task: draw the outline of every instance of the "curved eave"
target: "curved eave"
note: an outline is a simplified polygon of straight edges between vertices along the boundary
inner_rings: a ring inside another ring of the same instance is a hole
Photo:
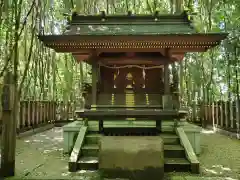
[[[226,38],[228,34],[226,33],[215,33],[205,34],[197,33],[195,34],[172,34],[138,35],[78,35],[53,35],[39,36],[39,39],[48,47],[54,49],[58,52],[74,52],[78,51],[82,49],[125,49],[123,48],[132,49],[150,49],[173,48],[178,48],[182,49],[183,48],[187,49],[191,48],[198,49],[204,49],[206,50],[219,44],[222,40]]]

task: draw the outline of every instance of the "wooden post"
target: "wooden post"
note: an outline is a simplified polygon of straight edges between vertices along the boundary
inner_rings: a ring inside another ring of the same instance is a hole
[[[32,117],[33,109],[33,105],[34,101],[30,99],[29,102],[29,116],[28,114],[29,119],[32,124],[33,129],[34,128],[36,123],[36,122]]]
[[[92,65],[92,103],[91,108],[92,110],[96,110],[97,98],[97,82],[98,74],[97,69],[98,71],[98,65],[95,58],[94,60],[93,58]],[[100,118],[98,124],[99,128],[99,132],[102,133],[103,131],[103,120],[101,119]],[[85,124],[88,124],[88,119],[86,119]]]
[[[39,113],[40,117],[38,122],[36,122],[40,124],[42,121],[43,123],[43,112],[42,114],[43,110],[43,101],[42,100],[38,101],[40,102],[39,111]]]
[[[50,105],[50,101],[47,101],[46,106],[46,119],[47,123],[50,122],[50,108],[51,110]]]
[[[169,71],[168,64],[164,64],[164,93],[165,95],[169,95],[170,94],[170,90],[169,77]]]
[[[27,112],[25,122],[27,121],[28,122],[28,126],[31,127],[32,127],[32,125],[30,115],[30,101],[28,98],[27,103]]]
[[[33,108],[34,102],[31,98],[29,101],[29,115],[28,116],[33,128],[34,128],[36,123],[35,119],[32,118]]]
[[[93,60],[92,63],[92,105],[96,106],[94,105],[96,105],[97,91],[97,62]]]
[[[46,100],[43,100],[43,119],[42,124],[48,123],[46,121]]]
[[[23,117],[22,119],[25,107],[24,104],[25,104],[24,101],[21,101],[20,104],[20,109],[19,122],[17,127],[18,131],[24,127],[24,126]]]
[[[218,100],[215,104],[216,108],[216,123],[215,127],[218,127],[219,121],[219,104]]]
[[[229,101],[226,101],[225,103],[224,110],[225,124],[225,128],[228,129],[229,127],[229,113],[228,109],[229,111],[228,105]]]
[[[172,97],[170,91],[169,76],[170,71],[169,73],[169,71],[168,64],[164,64],[164,94],[162,100],[163,98],[163,109],[173,109]]]
[[[214,129],[215,127],[215,109],[214,100],[212,103],[212,111],[211,115],[212,119],[212,125]]]
[[[51,102],[53,103],[53,107],[52,116],[52,120],[55,121],[57,120],[57,108],[59,108],[59,104],[55,101]]]
[[[240,131],[240,106],[238,98],[237,97],[236,104],[236,124],[237,132],[239,135]]]
[[[36,108],[35,109],[36,118],[36,122],[40,121],[39,120],[39,103],[38,99],[35,99]]]
[[[57,103],[55,101],[51,101],[51,114],[50,118],[51,122],[55,121],[56,120],[55,117],[56,113]],[[54,114],[55,112],[55,116]]]
[[[225,102],[221,101],[220,108],[220,125],[222,129],[224,125],[224,121],[223,117],[224,113],[223,115],[224,108],[223,110],[224,103]]]
[[[14,111],[14,103],[16,100],[14,94],[14,80],[13,75],[11,72],[7,72],[4,78],[4,83],[2,95],[2,112],[3,110],[2,119],[2,133],[1,160],[1,176],[4,177],[14,176],[15,172],[15,158],[16,138],[16,119],[16,115]]]
[[[230,119],[230,126],[233,130],[234,127],[233,122],[233,107],[234,109],[232,100],[230,100],[229,103]]]

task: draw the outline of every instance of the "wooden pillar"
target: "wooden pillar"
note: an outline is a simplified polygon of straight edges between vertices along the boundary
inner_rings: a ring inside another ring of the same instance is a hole
[[[96,106],[97,96],[97,64],[96,59],[93,59],[92,64],[92,105]]]
[[[171,96],[170,87],[170,83],[169,78],[170,72],[168,66],[168,64],[164,64],[164,95],[162,99],[163,99],[163,109],[173,109],[172,94]]]
[[[17,122],[15,117],[18,115],[14,112],[14,102],[16,102],[16,100],[14,94],[14,88],[15,88],[13,80],[14,79],[12,73],[8,72],[7,72],[4,78],[4,84],[2,96],[2,112],[3,110],[2,117],[2,130],[1,161],[1,169],[0,176],[4,177],[13,176],[14,176],[15,172],[15,158],[16,138],[16,130]]]
[[[97,98],[97,87],[98,71],[98,65],[96,59],[97,58],[93,59],[92,64],[92,104],[91,108],[92,110],[96,110]],[[103,131],[103,120],[101,119],[99,119],[99,132],[102,133]]]
[[[169,82],[170,84],[169,76],[170,72],[169,69],[168,64],[164,64],[164,95],[169,95],[170,93],[170,85]]]

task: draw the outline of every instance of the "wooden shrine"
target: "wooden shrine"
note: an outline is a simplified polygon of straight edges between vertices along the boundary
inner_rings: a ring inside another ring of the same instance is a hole
[[[164,113],[164,118],[174,118],[179,115],[179,105],[178,82],[170,82],[170,75],[169,64],[175,63],[183,60],[185,53],[190,52],[204,52],[213,47],[219,44],[221,40],[225,38],[227,34],[217,33],[198,33],[193,26],[192,22],[189,18],[187,12],[177,15],[161,15],[157,12],[152,15],[133,15],[129,12],[128,15],[107,15],[103,12],[99,15],[77,15],[76,13],[72,15],[72,20],[64,33],[60,35],[47,35],[39,36],[39,39],[48,47],[55,49],[56,52],[71,53],[78,62],[84,61],[92,65],[92,84],[90,90],[86,95],[86,108],[84,112],[77,112],[80,116],[100,119],[114,116],[122,119],[125,115],[126,117],[143,116],[156,116],[161,119],[162,109],[168,110],[169,117]],[[116,111],[107,112],[109,108],[114,108]],[[125,111],[127,107],[129,111]],[[93,109],[86,109],[90,107]],[[176,111],[169,111],[174,109]]]
[[[128,15],[107,15],[103,12],[99,15],[83,15],[73,14],[70,23],[63,34],[57,35],[42,35],[38,38],[48,47],[53,49],[57,52],[71,53],[78,62],[84,61],[92,66],[92,82],[85,95],[85,107],[75,113],[86,122],[77,121],[65,127],[64,134],[64,151],[71,154],[69,162],[69,171],[75,171],[82,169],[101,169],[107,177],[114,178],[117,174],[122,178],[127,178],[136,172],[141,177],[149,178],[149,175],[154,175],[153,179],[163,177],[163,172],[184,171],[199,172],[199,163],[195,154],[199,154],[199,142],[192,142],[193,139],[199,139],[197,133],[193,132],[194,126],[183,129],[176,126],[176,122],[187,115],[187,111],[182,111],[179,101],[179,95],[177,78],[171,78],[169,65],[182,61],[187,52],[204,52],[220,43],[228,35],[223,33],[200,33],[196,31],[187,13],[172,15],[160,15],[157,11],[152,15],[133,15],[129,11]],[[151,170],[139,170],[140,166],[134,160],[145,157],[149,157],[146,151],[147,147],[153,146],[157,144],[151,155],[152,160],[145,159],[141,167],[154,166]],[[174,123],[174,127],[168,135],[163,131],[162,120]],[[126,152],[132,153],[131,148],[125,149],[118,144],[127,143],[130,147],[133,142],[139,142],[136,146],[135,153],[131,156]],[[154,127],[134,127],[133,124],[139,122],[147,124],[154,121]],[[140,139],[136,137],[122,138],[115,135],[141,135]],[[97,130],[88,122],[90,121],[99,123]],[[117,121],[124,121],[124,126],[116,125]],[[127,171],[125,167],[129,169],[134,169],[134,173]],[[135,165],[124,164],[128,160]],[[125,161],[118,157],[119,151]],[[113,163],[119,168],[110,167]],[[145,142],[145,147],[141,146],[141,142]],[[145,135],[158,136],[149,138]],[[109,122],[108,127],[103,124]],[[143,152],[140,157],[138,152]],[[124,173],[128,174],[121,177]],[[115,161],[110,163],[107,161]]]

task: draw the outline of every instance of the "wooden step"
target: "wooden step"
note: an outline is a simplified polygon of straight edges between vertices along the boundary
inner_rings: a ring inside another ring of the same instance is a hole
[[[86,135],[85,138],[85,144],[98,144],[99,141],[102,135],[98,133],[90,133]]]
[[[180,145],[164,145],[164,157],[167,158],[181,158],[185,157],[185,152],[184,148]]]
[[[85,156],[93,157],[96,156],[97,158],[99,150],[99,146],[96,144],[86,144],[82,147],[81,151],[82,149],[82,155]]]
[[[84,156],[80,158],[78,162],[78,169],[81,170],[97,170],[98,168],[98,157]]]
[[[191,170],[191,165],[189,161],[187,159],[183,158],[165,158],[164,171],[167,172],[190,172]]]
[[[162,137],[164,141],[164,144],[167,145],[174,145],[175,144],[176,145],[180,143],[179,138],[178,136],[174,134],[169,134],[171,133],[167,134],[168,133],[164,134],[160,134],[160,137]]]

